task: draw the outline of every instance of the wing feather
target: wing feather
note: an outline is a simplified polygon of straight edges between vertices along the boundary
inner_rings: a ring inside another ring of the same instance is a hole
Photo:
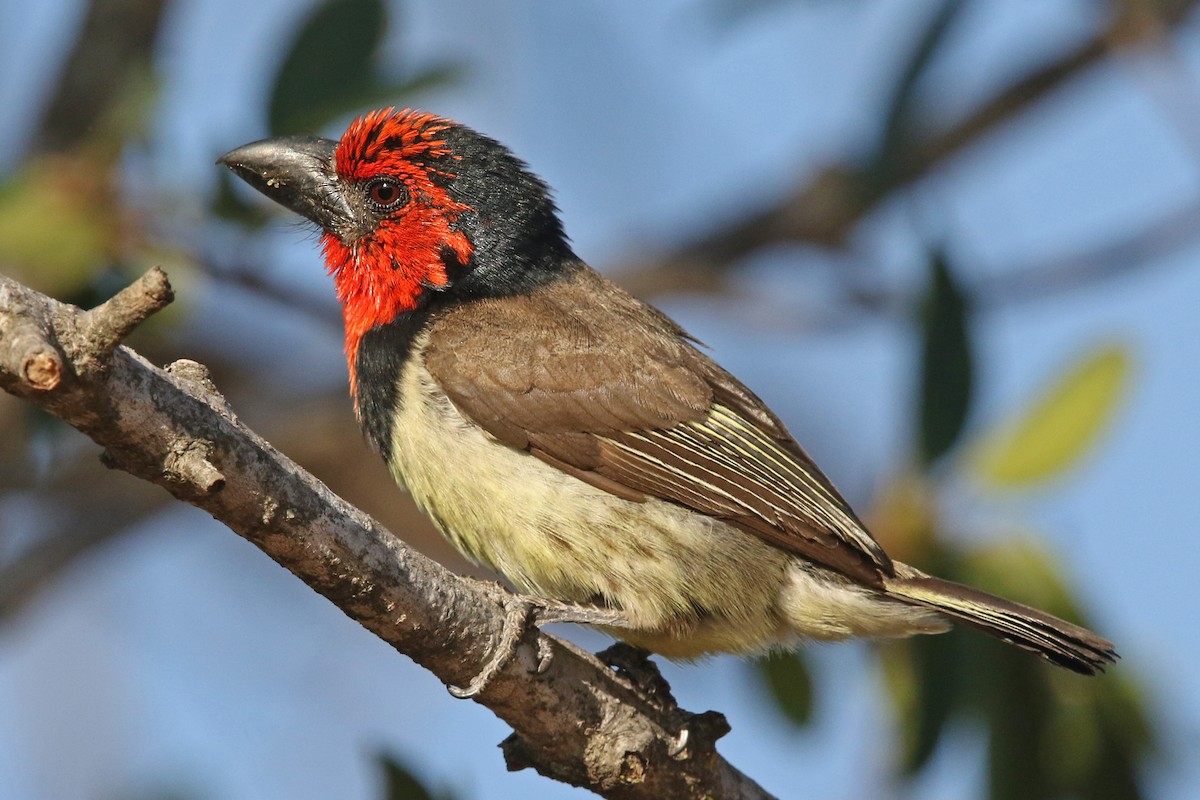
[[[725,520],[778,546],[873,586],[894,573],[891,562],[832,485],[761,400],[697,349],[674,323],[583,266],[570,278],[521,297],[479,299],[447,311],[433,322],[424,352],[426,367],[462,414],[508,445],[520,448],[600,488],[628,499],[661,498]]]

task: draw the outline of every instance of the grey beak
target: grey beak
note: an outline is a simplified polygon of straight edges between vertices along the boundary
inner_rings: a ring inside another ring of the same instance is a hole
[[[226,165],[236,174],[267,197],[318,224],[323,229],[341,237],[357,228],[355,216],[344,195],[334,164],[335,141],[318,137],[290,136],[257,141],[232,150],[219,158],[216,163]]]

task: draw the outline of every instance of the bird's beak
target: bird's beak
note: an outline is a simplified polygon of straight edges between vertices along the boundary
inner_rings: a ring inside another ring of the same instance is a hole
[[[318,137],[290,136],[257,141],[232,150],[219,158],[216,163],[226,165],[236,174],[264,195],[316,223],[323,229],[343,238],[357,227],[354,214],[344,195],[334,164],[335,141]]]

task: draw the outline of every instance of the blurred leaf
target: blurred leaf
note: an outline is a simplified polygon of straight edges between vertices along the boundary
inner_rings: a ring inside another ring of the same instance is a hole
[[[82,141],[106,139],[113,156],[118,154],[127,135],[142,130],[151,110],[142,101],[153,98],[155,51],[163,46],[159,39],[167,0],[91,0],[75,6],[83,15],[77,27],[73,24],[70,51],[44,104],[39,125],[30,143],[36,151],[44,153],[78,151]]]
[[[1054,766],[1046,762],[1044,744],[1047,740],[1049,707],[1053,699],[1047,687],[1049,666],[1012,647],[997,650],[988,665],[986,678],[985,716],[989,738],[988,761],[989,795],[992,800],[1048,800],[1057,794],[1055,783],[1050,774]]]
[[[434,795],[405,767],[398,761],[387,754],[381,754],[377,759],[383,770],[385,778],[385,787],[384,800],[448,800],[449,795]]]
[[[1091,762],[1070,755],[1066,761],[1077,769],[1070,786],[1077,787],[1080,795],[1111,800],[1135,800],[1144,796],[1139,784],[1140,764],[1158,750],[1158,742],[1147,706],[1137,686],[1124,675],[1118,673],[1106,677],[1102,683],[1088,685],[1092,723],[1098,730]],[[1069,746],[1073,739],[1066,742],[1055,742],[1061,746]]]
[[[114,296],[131,282],[131,278],[112,263],[105,263],[87,275],[87,280],[79,285],[71,292],[62,296],[61,300],[84,309],[90,309],[103,303]]]
[[[899,767],[902,774],[910,776],[920,771],[934,754],[948,723],[958,714],[962,714],[960,681],[963,670],[958,647],[960,641],[957,633],[895,641],[883,645],[882,662],[887,689],[895,709],[902,756]]]
[[[759,661],[759,667],[770,691],[779,708],[792,723],[798,726],[805,726],[811,721],[813,702],[813,683],[806,662],[797,651],[784,651],[772,653]]]
[[[892,558],[907,563],[926,563],[931,557],[930,552],[935,546],[937,503],[934,487],[925,474],[908,469],[888,479],[876,493],[872,504],[864,517],[867,527]]]
[[[1156,743],[1150,718],[1134,685],[1118,673],[1095,678],[1085,678],[1054,668],[1020,650],[967,630],[958,633],[886,643],[881,652],[888,693],[894,704],[904,750],[903,771],[910,775],[926,767],[953,720],[978,718],[988,738],[988,796],[993,800],[1048,800],[1065,796],[1138,800],[1141,769]],[[1075,621],[1084,621],[1052,558],[1032,544],[1011,543],[967,552],[935,551],[932,563],[922,564],[932,572],[1026,602]]]
[[[984,439],[973,458],[974,471],[994,486],[1002,488],[1018,488],[1059,475],[1079,460],[1110,423],[1114,412],[1128,385],[1131,359],[1127,351],[1118,344],[1095,350],[1045,393],[1021,418]]]
[[[1053,668],[1023,652],[976,636],[980,653],[974,675],[981,685],[972,693],[973,703],[983,714],[990,741],[988,762],[992,799],[1074,796],[1131,800],[1141,797],[1139,775],[1146,757],[1155,748],[1155,734],[1145,704],[1124,668],[1098,678],[1085,678]],[[962,580],[1085,625],[1089,624],[1067,587],[1053,559],[1032,544],[1011,543],[970,552],[963,559]]]
[[[914,774],[924,766],[933,755],[947,724],[953,716],[960,701],[959,683],[962,673],[957,645],[960,641],[958,633],[917,638],[911,642],[911,651],[917,680],[915,685],[916,693],[904,761],[902,768],[905,774]]]
[[[310,15],[302,26],[276,76],[269,108],[269,128],[273,135],[307,133],[321,129],[338,117],[363,108],[395,103],[397,99],[453,80],[461,74],[457,68],[446,66],[433,67],[401,80],[385,79],[376,74],[378,51],[389,26],[387,6],[380,0],[325,0]]]
[[[340,97],[325,106],[314,105],[296,118],[297,130],[310,131],[319,130],[333,120],[349,112],[395,104],[399,99],[433,87],[450,83],[460,77],[462,71],[456,67],[436,67],[420,72],[408,79],[395,82],[371,82],[356,88],[347,87]]]
[[[1003,595],[1027,604],[1043,607],[1057,614],[1068,613],[1075,610],[1073,605],[1069,605],[1066,588],[1051,555],[1035,543],[1037,537],[1031,533],[1013,532],[1001,541],[972,549],[962,556],[961,580],[978,586],[989,592]]]
[[[886,683],[896,711],[903,753],[900,768],[902,774],[911,776],[924,767],[935,752],[949,722],[964,711],[964,676],[970,674],[964,662],[963,640],[958,631],[943,635],[923,636],[888,643],[883,646],[881,655]],[[956,559],[945,549],[937,548],[922,558],[923,567],[938,575],[952,579],[957,577]]]
[[[1000,543],[973,549],[961,555],[959,580],[999,595],[1039,608],[1081,624],[1086,624],[1079,607],[1072,597],[1061,570],[1051,555],[1033,542],[1033,536],[1014,536]]]
[[[106,169],[82,154],[77,156],[50,156],[31,161],[6,184],[0,187],[0,262],[21,272],[16,277],[27,281],[40,290],[58,296],[69,295],[90,279],[93,270],[108,260],[117,247],[120,223],[117,205],[111,196]]]
[[[866,177],[876,185],[890,185],[894,180],[894,173],[905,158],[913,133],[913,123],[917,92],[921,80],[960,12],[965,6],[964,0],[943,0],[934,10],[928,13],[928,20],[913,44],[907,59],[899,71],[888,107],[878,147],[865,171]]]
[[[317,109],[324,109],[338,104],[341,98],[357,93],[372,83],[376,51],[383,39],[387,25],[387,10],[382,0],[325,0],[314,9],[303,24],[276,77],[269,107],[269,128],[273,135],[302,133],[313,129],[305,127]]]
[[[971,631],[887,643],[880,649],[888,693],[894,704],[904,750],[903,771],[910,776],[926,766],[955,719],[978,718],[988,738],[988,796],[993,800],[1048,800],[1065,796],[1126,800],[1140,800],[1140,773],[1156,742],[1150,716],[1133,683],[1120,673],[1089,679],[1052,667],[1022,651]],[[1036,547],[1018,542],[962,553],[942,551],[928,567],[934,573],[1003,594],[1085,624],[1053,560]]]
[[[219,218],[238,223],[249,228],[258,228],[264,225],[269,218],[269,214],[265,209],[265,204],[247,202],[236,188],[231,171],[222,169],[218,172],[217,191],[211,202],[211,210]]]
[[[947,452],[958,440],[968,415],[973,379],[973,369],[968,327],[968,309],[965,297],[956,283],[943,255],[938,252],[931,260],[931,281],[924,306],[920,393],[919,400],[919,441],[921,464],[929,465]]]

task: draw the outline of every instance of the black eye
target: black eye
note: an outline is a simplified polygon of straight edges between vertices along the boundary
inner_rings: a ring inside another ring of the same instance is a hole
[[[366,186],[367,197],[371,205],[378,211],[385,211],[390,210],[400,205],[407,200],[407,191],[398,179],[386,177],[379,177],[371,180]]]

